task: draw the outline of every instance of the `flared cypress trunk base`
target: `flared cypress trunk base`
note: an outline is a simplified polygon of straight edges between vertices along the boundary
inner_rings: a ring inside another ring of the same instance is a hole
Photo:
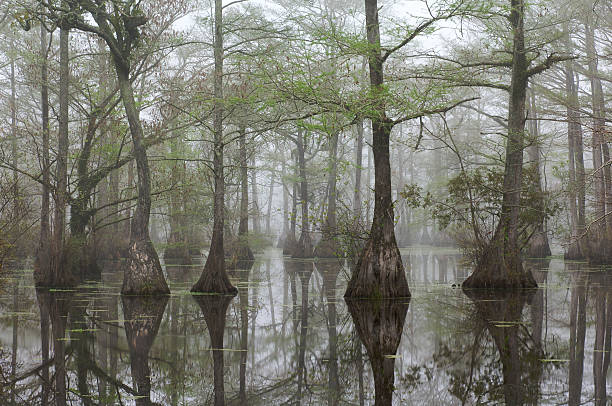
[[[395,241],[385,241],[381,239],[375,239],[371,238],[367,242],[349,282],[344,297],[349,298],[407,298],[411,296],[405,275],[400,253]]]
[[[486,249],[476,266],[473,272],[463,283],[463,288],[470,289],[478,289],[482,288],[491,289],[528,289],[537,288],[537,284],[530,270],[525,270],[522,265],[520,254],[517,249],[514,253],[504,252],[503,243],[494,239]]]
[[[208,258],[202,273],[198,281],[191,287],[191,292],[198,293],[212,293],[234,295],[238,292],[237,288],[232,285],[226,272],[223,264],[220,265],[218,260],[210,260]]]
[[[292,252],[292,257],[297,258],[313,258],[313,252],[312,241],[309,232],[302,232],[299,240],[293,253]]]
[[[612,264],[612,239],[606,234],[604,230],[594,230],[587,236],[585,247],[585,255],[590,265],[607,265]]]
[[[569,244],[565,253],[564,254],[564,259],[567,260],[583,260],[585,259],[585,255],[583,254],[582,250],[578,241],[574,241]]]
[[[286,238],[284,241],[282,246],[283,250],[283,255],[293,255],[293,254],[297,248],[298,242],[294,234],[290,233]]]
[[[529,246],[527,250],[527,256],[533,258],[544,258],[550,256],[551,252],[548,240],[546,233],[542,232],[537,232],[539,233],[534,234],[529,242]]]
[[[336,239],[332,237],[326,237],[324,236],[317,245],[314,251],[314,256],[318,258],[340,258],[344,256],[342,249],[340,245]]]
[[[137,240],[131,242],[128,253],[128,257],[125,265],[122,289],[121,293],[124,295],[163,295],[171,293],[164,277],[159,259],[151,241],[147,240]]]
[[[247,264],[252,264],[255,258],[253,253],[247,241],[242,241],[239,239],[229,246],[225,253],[226,258],[228,259],[227,264],[228,269],[249,269],[244,267],[249,265]]]

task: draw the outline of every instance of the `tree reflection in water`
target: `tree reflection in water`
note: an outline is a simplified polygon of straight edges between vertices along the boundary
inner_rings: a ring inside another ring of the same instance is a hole
[[[224,373],[224,347],[223,340],[226,321],[226,314],[228,306],[233,299],[235,295],[194,295],[193,298],[198,304],[204,316],[208,329],[211,340],[211,344],[213,355],[214,387],[214,406],[225,406]]]
[[[124,325],[130,353],[131,370],[136,393],[136,406],[148,406],[153,404],[150,397],[151,387],[151,371],[148,362],[149,352],[157,335],[165,308],[168,300],[168,296],[148,297],[122,296],[123,311],[125,319]]]
[[[528,298],[509,295],[467,298],[462,291],[439,282],[454,277],[455,260],[448,259],[446,274],[444,253],[430,253],[428,279],[429,285],[421,280],[422,248],[412,258],[419,271],[413,281],[415,296],[406,315],[407,304],[366,302],[348,307],[336,298],[346,282],[344,265],[337,261],[309,261],[290,259],[268,250],[251,270],[233,270],[233,279],[240,295],[226,309],[213,310],[224,300],[210,298],[214,303],[203,306],[186,295],[200,268],[165,265],[174,296],[165,304],[157,299],[146,305],[132,306],[120,297],[121,275],[107,268],[100,281],[88,282],[68,292],[35,290],[26,273],[4,279],[7,288],[0,290],[0,305],[4,315],[0,320],[0,380],[0,405],[121,405],[150,404],[151,400],[165,405],[208,404],[224,393],[225,405],[372,405],[376,387],[378,404],[497,404],[605,404],[609,391],[610,305],[610,272],[584,264],[545,260],[527,261],[542,288]],[[204,321],[215,341],[211,345]],[[402,327],[406,334],[398,348]],[[20,289],[12,289],[18,278]],[[13,353],[17,359],[12,373]]]
[[[316,263],[316,268],[323,278],[323,292],[327,305],[327,326],[329,342],[328,341],[329,355],[329,360],[328,364],[329,368],[328,387],[328,405],[333,406],[339,404],[340,394],[340,386],[338,372],[338,345],[337,322],[337,289],[336,285],[338,276],[342,268],[342,263],[335,259],[330,260],[322,260]]]
[[[392,396],[394,388],[394,369],[396,354],[401,338],[407,312],[409,305],[409,300],[369,300],[345,299],[358,335],[366,349],[374,377],[375,391],[375,406],[388,406],[392,404]]]
[[[539,388],[542,372],[542,362],[543,354],[538,344],[533,341],[533,334],[529,332],[525,324],[521,319],[522,312],[526,302],[532,298],[536,292],[530,291],[499,292],[483,290],[465,290],[465,292],[475,304],[477,322],[480,326],[486,328],[493,340],[500,357],[502,368],[503,381],[501,385],[502,393],[497,392],[499,387],[492,383],[488,390],[481,391],[492,401],[498,401],[503,398],[506,405],[538,404]]]

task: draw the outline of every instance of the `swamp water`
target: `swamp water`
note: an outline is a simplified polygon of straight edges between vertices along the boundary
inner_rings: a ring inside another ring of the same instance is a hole
[[[611,391],[610,344],[612,321],[612,271],[558,259],[529,261],[540,288],[530,295],[468,296],[452,285],[459,283],[470,273],[456,251],[413,247],[402,252],[412,295],[411,301],[347,302],[342,299],[349,271],[340,261],[301,261],[282,257],[280,250],[271,249],[259,255],[251,269],[232,271],[230,276],[240,292],[235,297],[193,296],[188,291],[201,272],[202,266],[166,266],[166,275],[173,295],[168,298],[147,299],[123,298],[119,295],[122,275],[117,264],[109,264],[100,281],[91,281],[69,291],[35,291],[30,270],[6,271],[0,277],[0,400],[0,405],[70,404],[82,405],[358,405],[383,404],[406,405],[504,404],[605,404]]]

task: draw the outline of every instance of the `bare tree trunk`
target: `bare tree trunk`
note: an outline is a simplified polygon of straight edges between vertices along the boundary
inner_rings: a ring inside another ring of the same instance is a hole
[[[224,111],[223,100],[223,43],[222,0],[215,0],[215,27],[214,50],[215,63],[214,82],[214,93],[215,99],[213,115],[214,149],[213,163],[214,179],[214,211],[213,231],[209,253],[201,277],[192,288],[191,292],[237,293],[237,289],[231,284],[225,270],[223,238],[224,228],[224,200],[225,186],[223,154],[224,150],[223,129],[223,117]]]
[[[248,189],[248,164],[246,148],[246,131],[244,127],[240,127],[239,144],[240,174],[241,191],[240,210],[240,217],[238,233],[239,244],[237,256],[239,260],[246,260],[250,261],[254,259],[253,254],[249,245],[248,236],[248,222],[249,218],[248,213],[249,200]]]
[[[363,152],[364,124],[360,119],[356,125],[357,134],[355,148],[355,182],[354,186],[353,209],[353,214],[357,223],[361,220],[362,213],[361,178],[362,178]]]
[[[261,230],[260,215],[257,182],[257,177],[255,165],[255,160],[253,157],[252,161],[251,178],[251,186],[253,205],[253,213],[252,218],[253,226],[253,230],[255,234],[261,234]]]
[[[151,181],[146,149],[143,143],[143,131],[129,76],[129,67],[120,62],[114,57],[115,65],[121,96],[128,120],[132,139],[137,172],[137,204],[132,219],[130,231],[130,241],[127,264],[124,269],[124,277],[121,294],[136,295],[168,294],[169,290],[164,277],[157,253],[154,248],[149,235],[149,224],[151,201]]]
[[[566,82],[568,133],[569,173],[569,186],[570,232],[570,239],[565,256],[566,259],[584,259],[584,253],[582,248],[583,244],[581,239],[585,230],[585,177],[582,138],[582,128],[580,120],[578,93],[578,87],[574,77],[574,61],[568,59],[565,70]],[[567,35],[566,40],[568,53],[572,52],[571,38]]]
[[[286,171],[285,152],[283,147],[280,151],[282,156],[281,163],[281,182],[283,201],[283,206],[282,210],[283,216],[282,232],[277,246],[279,248],[284,248],[289,232],[289,197],[288,188],[286,180]]]
[[[508,121],[508,135],[507,139],[501,215],[494,235],[488,246],[484,250],[471,276],[462,285],[467,288],[528,288],[537,286],[536,282],[529,270],[524,270],[520,259],[519,226],[520,200],[523,176],[523,158],[526,92],[528,83],[528,63],[526,55],[524,36],[524,0],[510,0],[511,11],[510,18],[513,34],[513,52]]]
[[[45,24],[41,24],[40,42],[41,60],[41,103],[42,145],[42,193],[41,208],[40,237],[34,275],[35,282],[37,286],[48,286],[52,284],[52,277],[50,265],[50,208],[49,187],[50,183],[49,128],[49,107],[48,84],[48,67],[47,63],[48,55],[48,48],[47,29]]]
[[[185,217],[185,209],[183,205],[183,196],[184,191],[181,184],[185,175],[184,162],[178,160],[173,163],[171,170],[171,178],[173,187],[177,189],[171,193],[170,200],[170,214],[169,212],[170,233],[164,254],[164,258],[178,264],[191,264],[191,257],[187,242],[185,226],[183,218]],[[175,139],[170,141],[170,152],[173,157],[178,156],[178,140]]]
[[[540,137],[536,106],[536,97],[532,89],[530,93],[530,105],[529,114],[530,118],[529,125],[529,134],[531,138],[531,143],[528,148],[528,155],[535,177],[535,186],[539,201],[536,209],[541,211],[537,214],[539,221],[535,226],[534,232],[529,242],[527,253],[529,257],[534,257],[541,258],[550,256],[551,252],[548,240],[543,211],[546,203],[542,188],[540,158]]]
[[[374,155],[375,177],[374,204],[374,214],[370,234],[360,258],[347,287],[345,297],[408,297],[410,294],[394,232],[394,221],[393,204],[391,196],[391,176],[389,150],[389,138],[393,124],[386,114],[384,104],[380,104],[371,118],[372,128],[372,148]],[[383,70],[383,61],[381,50],[377,0],[365,0],[367,40],[371,47],[369,53],[370,91],[376,94],[380,94],[384,85]]]
[[[344,255],[343,254],[337,240],[337,207],[336,203],[337,193],[337,160],[338,138],[338,134],[336,131],[329,140],[328,175],[327,215],[323,231],[323,236],[316,248],[314,252],[314,257],[325,258],[332,258]]]
[[[275,173],[275,168],[273,168],[270,172],[270,182],[269,189],[268,204],[266,216],[266,234],[269,235],[271,234],[271,223],[272,207],[273,195],[274,191]]]
[[[302,220],[300,237],[296,248],[292,255],[299,258],[310,258],[313,254],[313,250],[309,227],[308,187],[306,169],[304,138],[304,132],[302,128],[298,127],[297,144],[297,151],[299,166],[300,190],[301,212],[301,220]]]
[[[69,141],[68,136],[69,70],[69,29],[64,26],[60,26],[60,73],[59,96],[59,117],[58,140],[56,163],[56,185],[55,202],[53,247],[52,250],[53,271],[52,285],[58,286],[69,285],[74,283],[72,275],[68,273],[69,269],[65,265],[65,225],[67,198],[67,185],[68,179],[67,170],[68,148]]]
[[[606,217],[607,205],[612,205],[611,191],[609,187],[610,179],[609,153],[607,143],[605,139],[605,106],[602,86],[598,70],[598,58],[595,47],[594,30],[594,13],[591,9],[585,27],[586,48],[588,63],[588,72],[591,84],[591,94],[593,117],[592,150],[593,158],[595,201],[595,218],[592,235],[589,239],[589,248],[587,254],[590,263],[603,264],[612,262],[612,250],[611,246],[612,230],[612,216]]]
[[[297,162],[294,162],[295,174],[295,178],[292,182],[292,203],[290,223],[289,233],[288,234],[285,243],[283,247],[283,254],[286,255],[293,255],[293,254],[297,247],[296,229],[297,227],[297,200],[298,188],[296,179],[299,177],[299,171]],[[297,160],[297,156],[292,151],[291,155],[293,160]]]

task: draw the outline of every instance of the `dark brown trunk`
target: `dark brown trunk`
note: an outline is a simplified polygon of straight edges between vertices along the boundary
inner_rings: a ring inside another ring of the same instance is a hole
[[[356,124],[357,132],[355,151],[355,178],[353,202],[353,213],[354,219],[358,224],[361,220],[362,210],[361,181],[362,176],[363,154],[364,123],[363,120],[361,120]]]
[[[292,254],[293,257],[300,258],[311,258],[313,255],[313,250],[309,227],[309,217],[308,186],[306,170],[304,135],[304,130],[298,126],[297,143],[297,151],[299,167],[300,189],[301,213],[301,234],[296,248]]]
[[[584,258],[584,253],[582,249],[583,244],[581,240],[584,232],[585,185],[584,183],[585,179],[582,140],[582,128],[580,120],[579,106],[577,85],[574,79],[574,61],[568,59],[565,70],[567,105],[567,120],[569,164],[569,188],[568,195],[569,199],[570,221],[570,241],[564,256],[567,259],[572,259],[576,260]],[[571,40],[568,33],[566,38],[568,54],[573,51]],[[569,28],[565,28],[569,33]]]
[[[375,177],[374,198],[374,214],[370,234],[355,270],[347,287],[345,297],[367,297],[371,298],[390,297],[409,297],[410,294],[394,232],[394,221],[393,204],[391,196],[391,178],[389,144],[389,139],[392,127],[391,121],[386,115],[384,102],[380,100],[371,118],[372,128],[372,148],[374,156]],[[367,40],[371,47],[368,57],[370,78],[370,92],[380,97],[384,91],[383,62],[381,51],[377,0],[365,0]]]
[[[223,73],[222,0],[215,0],[215,27],[214,50],[215,65],[214,78],[214,91],[215,99],[213,115],[214,148],[213,153],[214,190],[213,227],[210,250],[201,276],[191,290],[193,292],[237,293],[237,289],[231,284],[225,270],[224,249],[223,241],[225,209],[224,200],[225,191],[224,162],[223,118],[224,108],[222,100],[223,96]]]
[[[338,133],[334,133],[329,140],[328,176],[327,211],[327,217],[322,232],[323,235],[314,252],[314,257],[325,258],[332,258],[344,256],[338,242],[337,229],[337,217],[336,213],[337,209],[336,203],[337,191],[337,161]]]
[[[227,308],[235,296],[235,292],[233,295],[203,295],[193,296],[200,308],[204,316],[210,337],[213,356],[214,388],[214,406],[225,406],[224,377],[224,349],[223,338],[225,329]]]
[[[366,349],[374,377],[375,391],[375,406],[391,406],[394,388],[394,371],[395,357],[400,342],[409,305],[409,299],[397,300],[359,300],[345,298],[346,302],[358,335]]]
[[[34,273],[35,284],[38,286],[48,286],[52,284],[52,277],[50,265],[51,256],[50,249],[50,200],[49,193],[50,177],[49,111],[48,80],[48,67],[47,63],[48,55],[48,50],[47,29],[45,24],[41,24],[41,90],[41,113],[42,135],[42,191],[41,208],[40,237]]]
[[[62,26],[60,30],[60,73],[59,96],[59,112],[58,143],[56,161],[56,181],[55,206],[52,248],[52,270],[53,274],[52,285],[57,286],[71,285],[75,282],[69,272],[69,268],[65,266],[66,255],[65,250],[65,229],[66,207],[68,198],[67,193],[68,175],[67,170],[68,148],[68,137],[69,69],[69,28]]]
[[[179,264],[186,265],[191,264],[191,257],[187,242],[184,217],[185,217],[185,208],[183,204],[183,191],[182,182],[185,176],[184,161],[175,160],[171,169],[171,184],[177,189],[171,193],[170,197],[169,218],[170,232],[167,243],[167,246],[164,252],[164,258],[168,263],[168,260],[174,264]],[[175,139],[170,141],[170,155],[176,158],[179,154],[178,145],[179,140]]]
[[[538,286],[529,270],[524,270],[520,258],[520,226],[519,222],[520,204],[520,199],[523,181],[523,159],[526,93],[528,82],[528,64],[526,56],[524,33],[524,0],[510,0],[511,11],[510,18],[513,35],[513,56],[508,119],[508,135],[506,145],[506,150],[502,205],[500,219],[492,239],[484,249],[471,276],[462,284],[466,288],[532,288]]]
[[[285,153],[284,149],[281,149],[281,153],[282,157],[281,162],[281,182],[283,201],[282,216],[283,214],[283,222],[281,235],[277,247],[280,248],[284,248],[289,232],[289,197],[288,186],[286,180],[287,171],[286,170]]]
[[[127,342],[129,347],[131,371],[136,393],[136,406],[153,406],[150,396],[151,388],[151,370],[148,363],[149,353],[158,332],[168,299],[168,297],[164,296],[158,298],[144,297],[134,297],[122,296],[123,313],[125,318],[124,324]]]
[[[240,207],[240,218],[238,232],[238,249],[237,256],[238,260],[247,261],[252,261],[254,257],[248,241],[248,227],[249,217],[248,209],[249,205],[248,182],[248,164],[246,148],[246,131],[244,127],[240,127],[239,145],[240,173],[241,192]]]
[[[548,239],[545,221],[544,211],[546,203],[544,193],[542,186],[540,160],[540,140],[538,116],[537,115],[536,97],[532,89],[530,93],[529,124],[529,134],[531,142],[528,148],[528,155],[531,166],[531,169],[534,173],[534,184],[538,199],[536,206],[536,217],[538,221],[534,226],[534,231],[530,239],[527,251],[528,256],[534,258],[542,258],[550,256],[551,252]]]
[[[608,185],[610,181],[610,168],[608,164],[609,154],[605,137],[606,130],[605,125],[605,107],[603,91],[598,69],[598,58],[595,47],[594,29],[595,21],[594,11],[589,10],[589,15],[585,27],[586,50],[588,63],[588,74],[591,85],[591,94],[593,121],[592,141],[593,179],[595,195],[595,218],[590,233],[587,255],[589,262],[596,264],[604,264],[612,262],[612,216],[606,217],[607,204],[611,204],[612,196],[607,196],[610,192]]]
[[[270,172],[270,180],[268,200],[268,204],[266,216],[266,233],[269,237],[271,233],[271,225],[272,205],[274,192],[275,172],[275,167]]]
[[[154,248],[149,235],[149,222],[151,202],[151,180],[146,149],[143,143],[143,131],[129,76],[129,68],[113,57],[122,100],[128,120],[132,140],[137,172],[137,204],[132,219],[130,231],[130,241],[127,262],[124,269],[124,277],[121,293],[127,295],[147,295],[166,294],[170,292],[163,274],[157,253]]]
[[[258,194],[257,179],[255,160],[253,157],[252,161],[251,178],[251,186],[253,206],[252,211],[253,212],[252,216],[253,230],[255,234],[261,234],[261,228],[260,215]]]
[[[297,196],[298,190],[297,181],[293,179],[292,186],[292,204],[289,234],[288,232],[287,238],[283,247],[283,255],[292,255],[295,250],[296,250],[297,246],[296,230],[297,226]],[[299,176],[299,170],[296,162],[295,169],[296,180]],[[294,155],[292,152],[292,159]]]

